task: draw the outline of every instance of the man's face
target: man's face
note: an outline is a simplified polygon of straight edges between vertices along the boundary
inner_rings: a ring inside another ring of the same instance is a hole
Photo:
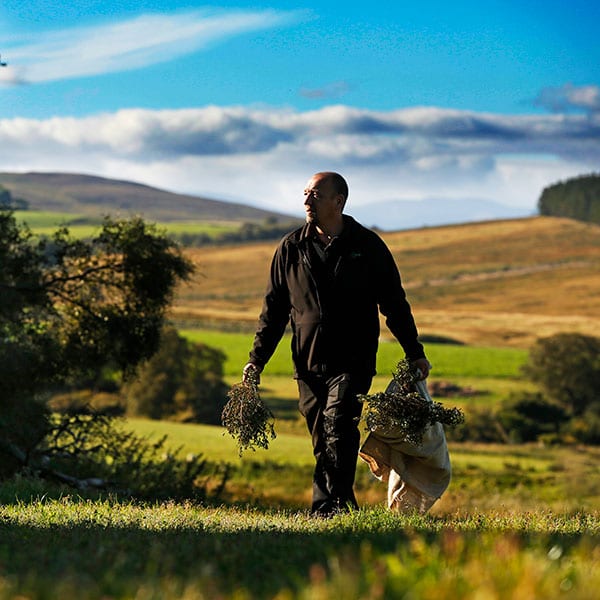
[[[317,225],[328,223],[337,218],[342,211],[343,205],[343,196],[335,192],[330,178],[325,176],[315,175],[308,182],[304,191],[304,203],[306,214],[306,219],[308,223],[313,223]]]

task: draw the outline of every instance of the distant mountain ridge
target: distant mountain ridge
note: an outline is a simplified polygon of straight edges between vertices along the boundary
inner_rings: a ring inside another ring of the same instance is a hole
[[[137,213],[148,219],[162,222],[185,220],[260,222],[267,220],[278,222],[299,221],[298,217],[252,207],[244,204],[227,202],[196,196],[174,193],[137,183],[88,175],[65,173],[33,173],[0,173],[0,185],[9,191],[13,198],[25,200],[31,209],[47,211],[75,213],[97,218],[108,214],[126,216]]]

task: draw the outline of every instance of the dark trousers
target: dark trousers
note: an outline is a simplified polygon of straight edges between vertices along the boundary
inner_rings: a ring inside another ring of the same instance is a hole
[[[309,376],[298,380],[300,413],[305,417],[308,428],[312,436],[313,450],[316,462],[313,479],[313,496],[311,512],[323,515],[329,515],[338,511],[358,507],[353,488],[360,440],[359,419],[362,409],[362,403],[358,401],[357,394],[367,394],[371,384],[372,376],[342,374],[333,377]]]

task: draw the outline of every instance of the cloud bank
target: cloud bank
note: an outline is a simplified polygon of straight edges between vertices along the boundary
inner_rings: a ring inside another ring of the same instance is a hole
[[[286,109],[212,106],[177,110],[126,110],[79,118],[25,119],[19,118],[0,120],[0,158],[3,171],[25,171],[29,170],[82,172],[138,181],[166,189],[244,202],[296,214],[301,214],[301,190],[308,176],[319,170],[339,170],[349,179],[351,192],[349,207],[393,200],[422,200],[428,198],[477,198],[533,211],[542,188],[560,179],[594,171],[600,163],[600,114],[589,101],[587,114],[505,115],[422,107],[384,112],[358,109],[340,105],[304,112]]]
[[[37,34],[35,38],[27,39],[11,44],[10,40],[3,42],[3,50],[6,56],[11,56],[9,66],[0,70],[0,82],[9,85],[54,81],[131,70],[169,61],[235,35],[281,26],[302,19],[301,11],[277,11],[273,10],[243,11],[194,10],[178,13],[143,15],[127,21],[90,26],[84,26]]]

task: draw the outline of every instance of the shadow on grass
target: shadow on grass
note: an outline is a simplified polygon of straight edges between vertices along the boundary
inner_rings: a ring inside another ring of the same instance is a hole
[[[101,513],[73,524],[68,522],[36,526],[3,518],[0,524],[0,552],[1,574],[19,585],[20,591],[47,598],[68,597],[65,586],[71,586],[75,591],[73,598],[139,597],[139,590],[147,586],[163,587],[166,581],[180,590],[190,585],[198,586],[209,597],[223,593],[230,594],[240,588],[247,590],[252,598],[272,597],[285,588],[297,592],[309,584],[316,564],[323,573],[331,571],[331,557],[347,557],[360,566],[366,547],[371,557],[386,553],[399,553],[414,556],[428,547],[434,548],[424,560],[439,560],[440,548],[449,547],[451,552],[464,552],[452,547],[456,540],[448,538],[447,530],[427,527],[432,520],[418,520],[408,527],[399,517],[395,526],[370,531],[340,517],[326,523],[311,525],[307,518],[306,531],[290,531],[276,525],[229,524],[228,531],[219,530],[219,523],[200,520],[189,526],[172,519],[160,530],[160,523],[144,523],[152,516],[140,514],[135,524],[103,524]],[[539,548],[544,555],[549,547],[569,548],[582,536],[511,532],[510,539],[515,551],[525,546]],[[478,547],[481,531],[461,533],[460,548]],[[223,520],[235,518],[224,510]],[[424,546],[420,551],[415,544]]]

